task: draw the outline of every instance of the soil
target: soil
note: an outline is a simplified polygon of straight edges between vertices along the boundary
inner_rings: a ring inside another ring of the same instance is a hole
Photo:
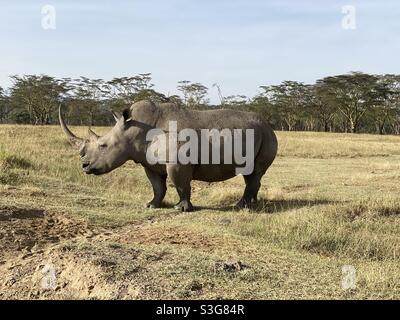
[[[0,299],[142,299],[177,298],[169,283],[165,282],[162,273],[166,266],[174,265],[177,258],[167,249],[175,246],[191,248],[206,252],[212,251],[226,242],[225,238],[203,234],[182,225],[177,226],[160,223],[162,220],[171,218],[168,214],[162,217],[147,219],[142,223],[136,223],[114,228],[106,228],[90,225],[83,219],[60,212],[49,212],[44,210],[13,207],[0,207]],[[189,290],[190,295],[197,294],[202,290]]]

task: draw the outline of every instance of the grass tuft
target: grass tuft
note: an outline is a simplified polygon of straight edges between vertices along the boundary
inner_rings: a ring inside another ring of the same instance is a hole
[[[0,151],[0,167],[2,170],[13,169],[28,169],[33,167],[33,165],[30,160],[27,159],[23,157],[13,154],[9,154],[3,151]]]

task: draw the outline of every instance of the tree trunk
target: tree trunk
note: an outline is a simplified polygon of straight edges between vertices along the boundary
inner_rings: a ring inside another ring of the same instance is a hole
[[[352,133],[356,133],[357,131],[355,122],[351,119],[349,122],[350,124],[350,132]]]
[[[324,121],[324,132],[328,132],[329,130],[329,126],[328,121]]]
[[[385,121],[382,121],[380,125],[379,126],[379,134],[382,135],[383,135],[385,130],[384,131],[385,125]]]

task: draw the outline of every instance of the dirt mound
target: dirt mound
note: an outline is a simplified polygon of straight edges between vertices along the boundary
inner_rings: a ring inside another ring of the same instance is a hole
[[[162,247],[147,246],[147,244],[165,244],[192,248],[208,251],[224,245],[225,238],[201,233],[184,226],[167,226],[152,220],[139,225],[128,225],[116,228],[103,228],[90,226],[84,221],[65,214],[50,212],[39,209],[28,209],[13,207],[0,207],[0,291],[0,299],[140,299],[168,297],[176,297],[167,281],[161,284],[164,280],[160,275],[166,266],[171,265],[176,257],[173,253]],[[201,292],[198,285],[190,285],[190,291]]]
[[[39,209],[28,209],[13,207],[0,207],[0,286],[0,300],[5,299],[133,299],[150,295],[159,296],[158,281],[154,280],[152,268],[157,265],[164,259],[165,253],[161,252],[144,253],[132,243],[120,243],[120,232],[126,229],[106,229],[90,226],[84,221],[65,214],[50,212]],[[149,288],[148,282],[155,282]],[[143,279],[147,279],[147,284],[143,284]]]
[[[90,236],[94,234],[87,226],[85,222],[76,220],[61,214],[52,213],[39,209],[28,209],[13,207],[4,207],[0,209],[0,238],[1,256],[7,256],[7,253],[12,253],[14,256],[16,252],[33,252],[39,250],[49,244],[54,244],[66,239],[70,239],[79,236]]]
[[[39,209],[28,209],[13,207],[0,207],[0,272],[2,276],[0,282],[0,299],[86,299],[90,298],[107,299],[128,297],[133,299],[138,295],[134,285],[127,284],[135,279],[134,274],[140,269],[135,261],[140,251],[130,248],[124,248],[113,244],[105,245],[106,241],[113,236],[112,232],[89,227],[85,221],[59,213],[49,212]],[[102,243],[98,247],[95,243]]]
[[[136,272],[135,259],[138,253],[127,250],[120,250],[116,252],[102,250],[95,246],[89,246],[85,248],[65,248],[60,244],[42,253],[26,257],[18,257],[0,266],[2,277],[0,284],[0,299],[112,299],[135,298],[138,294],[135,278],[126,276]],[[124,270],[122,266],[128,266]]]

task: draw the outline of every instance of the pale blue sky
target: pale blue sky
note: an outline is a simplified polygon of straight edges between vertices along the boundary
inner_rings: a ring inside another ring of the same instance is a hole
[[[4,87],[10,84],[8,76],[12,74],[44,73],[58,77],[76,77],[83,75],[90,77],[110,79],[116,76],[127,76],[150,71],[157,89],[166,94],[175,94],[178,80],[199,81],[210,87],[216,82],[220,84],[224,95],[239,94],[254,96],[258,91],[258,86],[289,80],[312,82],[321,77],[347,72],[353,70],[375,73],[400,73],[400,1],[393,0],[381,1],[364,0],[359,1],[253,0],[149,0],[86,1],[66,0],[43,1],[29,0],[7,1],[0,0],[0,37],[1,41],[0,70],[0,85]],[[46,30],[41,28],[41,7],[48,3],[56,8],[56,30]],[[355,5],[357,30],[344,30],[341,26],[343,5]],[[210,95],[213,102],[217,102],[216,89],[210,88]]]

